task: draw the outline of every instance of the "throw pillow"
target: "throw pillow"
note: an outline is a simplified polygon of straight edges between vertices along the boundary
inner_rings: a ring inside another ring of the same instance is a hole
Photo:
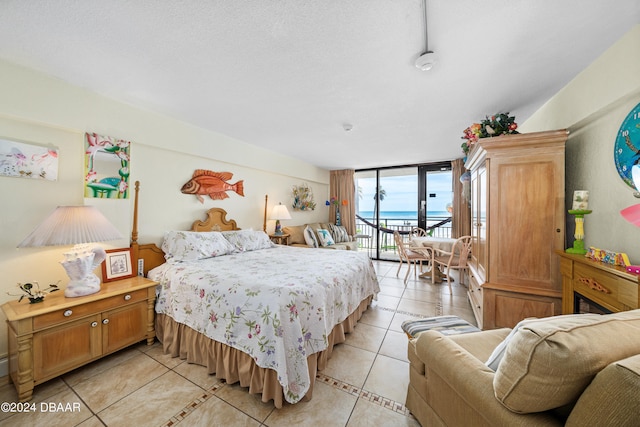
[[[598,372],[611,363],[640,353],[640,340],[632,339],[640,334],[640,310],[631,310],[607,315],[583,314],[552,317],[529,323],[518,330],[506,348],[505,354],[496,371],[493,382],[495,396],[506,408],[517,413],[540,412],[560,407],[576,401]]]
[[[328,230],[322,229],[318,229],[317,232],[320,242],[321,245],[327,247],[325,246],[330,246],[335,244],[335,243],[331,235]]]
[[[313,230],[308,226],[306,226],[304,230],[304,238],[307,245],[314,248],[318,248],[318,243],[316,239],[316,236]]]
[[[333,237],[335,243],[349,242],[349,236],[344,226],[338,226],[334,224],[328,224],[329,226],[329,230]]]

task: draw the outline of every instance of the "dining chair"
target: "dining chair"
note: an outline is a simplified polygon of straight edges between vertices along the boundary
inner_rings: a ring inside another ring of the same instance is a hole
[[[432,282],[435,282],[436,269],[446,266],[446,276],[450,292],[452,294],[450,270],[455,269],[460,270],[460,282],[464,284],[464,275],[468,270],[468,262],[471,252],[471,236],[464,236],[457,239],[452,246],[451,251],[449,252],[436,248],[433,249],[432,265]]]
[[[428,236],[428,235],[427,231],[419,227],[412,227],[410,234],[412,238],[415,237],[424,237]]]
[[[422,271],[422,265],[423,261],[429,263],[431,260],[432,249],[428,247],[419,248],[412,248],[404,242],[398,231],[394,231],[394,238],[400,259],[400,263],[396,275],[397,278],[404,260],[408,265],[408,269],[404,279],[404,283],[406,286],[412,263],[414,266],[414,275],[417,279],[417,267],[419,262],[421,271]]]

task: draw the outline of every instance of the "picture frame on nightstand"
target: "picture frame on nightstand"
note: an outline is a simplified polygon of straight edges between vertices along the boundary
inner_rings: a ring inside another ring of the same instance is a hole
[[[102,278],[103,282],[109,282],[129,278],[136,276],[136,273],[133,268],[130,248],[123,248],[121,249],[116,249],[106,250],[106,258],[102,265]]]

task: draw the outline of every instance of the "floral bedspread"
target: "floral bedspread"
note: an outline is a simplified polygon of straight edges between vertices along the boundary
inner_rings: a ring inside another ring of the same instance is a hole
[[[251,251],[201,260],[170,264],[166,263],[150,271],[149,277],[159,282],[156,312],[165,314],[207,336],[251,355],[259,367],[275,369],[287,402],[297,403],[311,387],[306,358],[311,354],[324,350],[328,345],[327,338],[332,329],[356,309],[362,300],[379,292],[379,286],[372,263],[365,253],[349,251],[317,250],[278,246],[274,248]]]

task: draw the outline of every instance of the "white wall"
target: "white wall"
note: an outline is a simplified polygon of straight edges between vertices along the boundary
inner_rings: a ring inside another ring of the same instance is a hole
[[[0,304],[16,298],[5,293],[15,290],[18,282],[38,281],[43,285],[61,280],[65,283],[66,275],[58,263],[66,247],[16,249],[16,245],[40,223],[58,205],[96,205],[127,238],[102,244],[107,249],[129,246],[134,198],[126,200],[83,199],[83,176],[84,132],[93,132],[131,141],[131,184],[138,179],[141,183],[139,225],[139,243],[160,243],[164,231],[170,229],[188,229],[195,219],[204,219],[204,212],[211,207],[223,207],[241,228],[262,229],[265,195],[269,194],[269,209],[279,202],[290,204],[292,186],[306,183],[312,188],[318,207],[312,212],[290,211],[293,218],[282,224],[300,224],[327,220],[329,210],[323,205],[328,196],[329,172],[304,162],[163,116],[126,105],[25,68],[0,61],[0,137],[59,148],[59,176],[57,182],[0,176],[0,294]],[[180,193],[181,186],[190,179],[195,168],[234,173],[232,181],[245,180],[245,198],[230,192],[228,200],[216,201],[206,198],[202,205],[194,196]],[[6,356],[7,348],[6,328],[0,328],[0,357]],[[274,221],[268,221],[268,231],[273,229]],[[4,315],[0,313],[0,322],[4,323]]]
[[[585,217],[585,245],[620,252],[626,252],[633,263],[640,264],[640,229],[628,223],[620,216],[619,211],[640,201],[632,196],[633,190],[620,179],[614,164],[614,145],[617,133],[622,122],[631,109],[640,102],[640,25],[637,25],[558,93],[521,126],[521,132],[565,128],[571,131],[566,147],[566,202],[568,210],[574,190],[589,190],[589,208],[594,212]],[[567,215],[567,246],[572,245],[574,225],[573,217]]]

